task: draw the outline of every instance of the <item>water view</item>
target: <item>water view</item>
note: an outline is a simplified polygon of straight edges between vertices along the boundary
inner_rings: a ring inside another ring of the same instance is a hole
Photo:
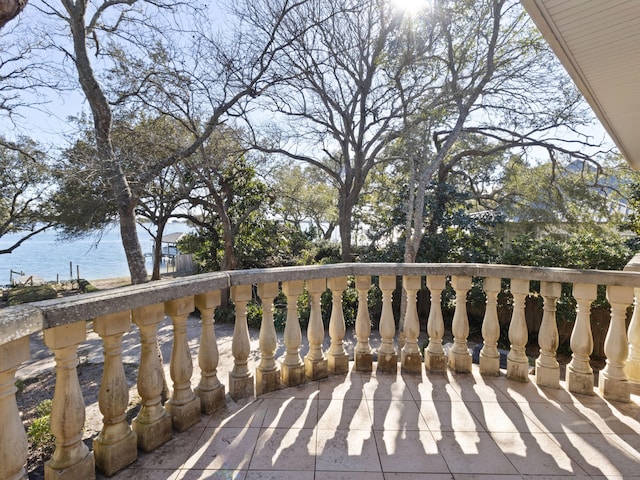
[[[28,240],[10,254],[0,255],[0,285],[9,284],[12,271],[14,276],[22,274],[29,276],[38,276],[46,281],[65,280],[78,277],[90,280],[107,278],[128,277],[129,271],[118,228],[114,227],[103,235],[97,244],[96,237],[86,237],[71,241],[60,241],[55,231],[41,233]],[[153,244],[151,236],[143,229],[139,227],[138,232],[143,251],[147,255],[147,270],[151,272],[152,264],[151,255]],[[0,238],[0,248],[5,248],[11,245],[20,237],[14,233]],[[181,223],[168,224],[165,234],[187,231],[188,227]]]

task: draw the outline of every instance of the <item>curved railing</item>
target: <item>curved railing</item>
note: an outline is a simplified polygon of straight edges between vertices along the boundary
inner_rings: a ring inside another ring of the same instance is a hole
[[[566,387],[574,393],[593,394],[596,387],[606,399],[630,401],[630,380],[640,381],[640,321],[636,310],[627,329],[626,310],[640,294],[639,273],[473,264],[342,264],[211,273],[0,309],[0,480],[26,478],[24,467],[28,454],[28,442],[15,399],[15,372],[29,357],[29,335],[43,331],[44,341],[55,357],[56,383],[51,416],[51,429],[56,438],[54,454],[44,467],[47,479],[64,472],[66,479],[94,479],[96,466],[110,476],[136,460],[138,448],[151,452],[171,438],[172,429],[183,431],[198,423],[201,413],[211,413],[225,404],[225,388],[217,378],[218,352],[214,327],[214,310],[220,305],[221,293],[230,288],[236,311],[232,348],[233,366],[226,388],[235,400],[349,371],[349,359],[343,344],[345,328],[341,299],[349,277],[354,277],[359,300],[355,326],[357,341],[352,357],[355,370],[373,370],[373,354],[377,352],[377,372],[420,372],[423,367],[433,372],[450,368],[460,374],[471,371],[471,356],[467,347],[469,328],[465,299],[474,278],[480,279],[487,299],[482,329],[483,344],[479,361],[480,372],[491,376],[500,374],[500,354],[497,347],[500,331],[496,301],[503,281],[509,281],[513,301],[508,336],[510,345],[506,373],[508,378],[528,382],[530,363],[525,353],[528,337],[524,306],[532,281],[539,281],[544,310],[538,338],[540,353],[535,363],[535,381],[540,385],[560,388],[560,367],[557,360],[558,332],[555,313],[562,284],[570,284],[578,309],[570,343],[573,357],[566,370]],[[77,375],[78,347],[86,340],[88,320],[103,342],[105,361],[98,403],[105,420],[101,433],[93,440],[93,452],[82,442],[84,403]],[[454,343],[447,356],[443,347],[444,325],[440,301],[432,301],[427,324],[429,342],[423,355],[418,344],[420,326],[416,304],[417,293],[423,286],[423,277],[432,299],[439,299],[449,280],[456,297],[452,326]],[[611,309],[611,320],[605,343],[606,364],[596,385],[589,359],[593,346],[589,311],[599,285],[605,285]],[[135,322],[140,332],[141,352],[137,384],[142,408],[130,426],[124,417],[129,395],[122,361],[122,338]],[[173,337],[170,373],[174,385],[170,400],[162,405],[162,367],[157,351],[157,326],[167,315],[172,319]],[[258,364],[253,372],[249,365],[250,347],[246,308],[256,288],[263,305]],[[192,390],[192,362],[186,331],[187,317],[197,307],[201,314],[201,340],[197,358],[202,373],[198,386]],[[382,293],[382,310],[379,325],[381,341],[378,351],[373,353],[369,341],[371,326],[366,297],[374,277]],[[284,340],[287,353],[276,362],[276,334],[273,321],[273,301],[282,290],[288,303]],[[297,315],[297,299],[306,286],[310,301],[310,317],[306,333],[310,349],[303,360],[300,355],[302,335]],[[400,346],[396,344],[396,322],[390,302],[400,276],[407,299]],[[325,330],[321,316],[321,296],[328,289],[334,294],[328,330],[331,346],[323,352]]]

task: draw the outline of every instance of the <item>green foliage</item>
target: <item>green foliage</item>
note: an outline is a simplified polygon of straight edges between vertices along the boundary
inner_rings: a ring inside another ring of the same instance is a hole
[[[91,284],[88,280],[82,279],[77,279],[78,287],[81,291],[83,293],[89,293],[98,291],[98,288],[97,288]]]
[[[622,270],[634,254],[622,237],[612,232],[607,236],[597,237],[590,233],[583,233],[559,240],[555,240],[549,237],[541,239],[535,239],[529,235],[519,235],[511,242],[499,259],[499,263],[514,265],[523,265],[580,269]]]
[[[338,263],[341,261],[340,250],[340,245],[326,240],[321,240],[313,243],[308,242],[304,249],[302,250],[298,259],[297,263],[303,265],[311,265],[318,264],[320,265]]]
[[[50,417],[52,405],[52,400],[44,400],[37,405],[36,410],[37,416],[29,426],[27,430],[27,437],[33,448],[42,449],[45,453],[45,455],[50,455],[53,451],[55,438],[52,433],[50,427]]]
[[[53,187],[51,179],[51,169],[47,162],[47,157],[35,142],[27,138],[20,138],[15,142],[8,142],[0,133],[0,238],[10,233],[21,233],[21,240],[25,239],[55,223],[56,219],[55,211],[50,204],[50,195]],[[5,250],[0,247],[0,254],[9,253],[22,242],[17,240],[16,243]]]

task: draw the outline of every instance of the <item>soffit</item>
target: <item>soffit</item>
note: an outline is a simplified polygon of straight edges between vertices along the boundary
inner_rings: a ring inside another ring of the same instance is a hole
[[[525,8],[578,87],[629,164],[635,169],[640,170],[640,0],[520,0]]]

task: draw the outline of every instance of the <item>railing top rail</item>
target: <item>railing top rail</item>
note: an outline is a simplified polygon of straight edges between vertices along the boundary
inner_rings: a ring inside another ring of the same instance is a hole
[[[263,283],[363,275],[380,276],[403,276],[456,275],[521,279],[567,283],[583,283],[605,285],[640,287],[640,274],[635,272],[588,270],[504,265],[448,263],[429,264],[381,263],[352,263],[342,264],[273,268],[210,273],[159,281],[77,296],[51,300],[0,309],[0,345],[44,329],[163,302],[174,299],[226,288],[236,285]]]

